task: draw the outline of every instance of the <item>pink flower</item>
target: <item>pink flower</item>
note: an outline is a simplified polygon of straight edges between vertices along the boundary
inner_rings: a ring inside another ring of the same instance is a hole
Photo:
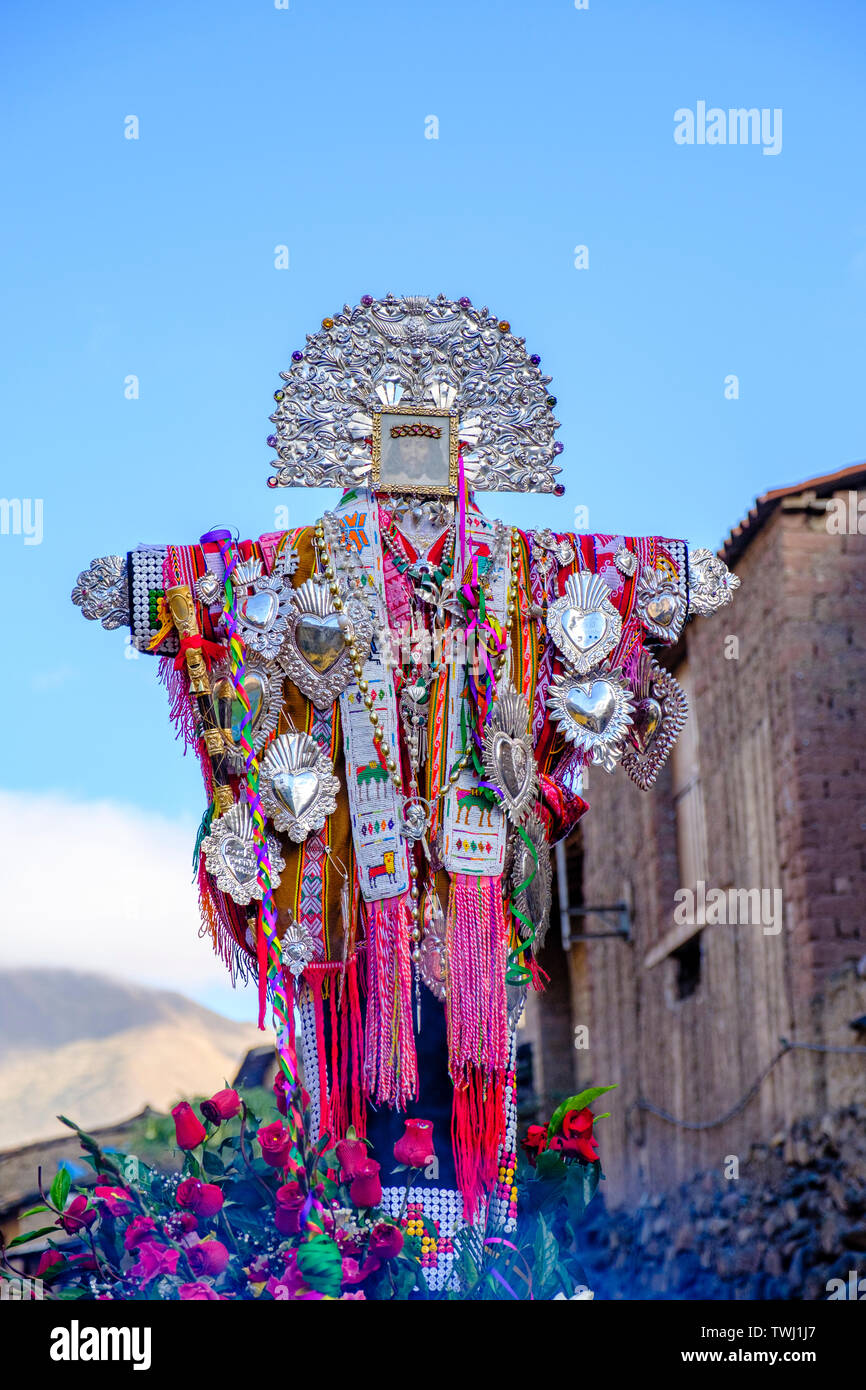
[[[405,1119],[405,1133],[394,1145],[394,1156],[397,1162],[412,1168],[424,1168],[435,1155],[433,1143],[433,1125],[429,1120],[417,1119]]]
[[[191,1301],[218,1301],[222,1297],[204,1280],[180,1285],[178,1291],[180,1300]]]
[[[190,1267],[196,1276],[207,1275],[216,1277],[224,1270],[229,1260],[229,1253],[225,1245],[218,1241],[208,1239],[193,1246],[187,1251],[187,1256]]]
[[[110,1186],[95,1186],[95,1196],[103,1202],[112,1217],[123,1217],[129,1214],[129,1205],[132,1201],[132,1195],[124,1189]]]
[[[366,1300],[366,1296],[364,1292],[359,1290],[354,1292],[345,1292],[341,1294],[339,1301],[362,1300]]]
[[[350,1186],[350,1198],[358,1207],[374,1207],[381,1201],[382,1195],[381,1181],[379,1177],[380,1167],[379,1163],[374,1160],[367,1158],[360,1167]]]
[[[142,1215],[136,1215],[125,1232],[124,1239],[125,1250],[131,1251],[139,1246],[141,1242],[150,1238],[151,1234],[156,1232],[155,1220],[151,1217]]]
[[[287,1164],[291,1145],[291,1139],[289,1131],[278,1120],[271,1124],[260,1128],[257,1132],[257,1138],[261,1148],[262,1156],[266,1163],[275,1168],[285,1168]]]
[[[216,1125],[234,1117],[240,1112],[241,1104],[240,1096],[233,1088],[226,1088],[214,1094],[209,1100],[201,1103],[200,1109],[205,1119]]]
[[[80,1193],[68,1204],[62,1216],[58,1217],[59,1223],[67,1234],[75,1234],[90,1227],[96,1220],[98,1215],[95,1209],[87,1209],[88,1198]]]
[[[190,1151],[202,1144],[207,1137],[205,1128],[197,1118],[189,1102],[180,1102],[171,1112],[175,1122],[177,1147],[186,1151]]]
[[[157,1277],[164,1274],[174,1275],[180,1255],[179,1251],[161,1244],[154,1240],[144,1240],[138,1246],[138,1261],[129,1271],[130,1275],[139,1278],[142,1284],[147,1284]]]

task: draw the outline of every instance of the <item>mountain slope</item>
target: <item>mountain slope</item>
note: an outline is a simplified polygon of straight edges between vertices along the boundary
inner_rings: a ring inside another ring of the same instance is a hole
[[[85,1128],[107,1125],[129,1117],[147,1105],[165,1111],[180,1098],[215,1091],[232,1078],[248,1049],[266,1040],[254,1025],[231,1021],[175,993],[143,987],[89,973],[59,970],[0,970],[0,1148],[9,1148],[64,1132],[56,1117],[61,1112]]]

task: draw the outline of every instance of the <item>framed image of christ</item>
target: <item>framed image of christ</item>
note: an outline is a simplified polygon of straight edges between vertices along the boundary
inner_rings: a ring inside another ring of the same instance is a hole
[[[456,413],[445,409],[424,408],[407,412],[399,407],[386,407],[373,413],[373,445],[372,478],[374,490],[409,495],[456,494],[458,474],[458,426]]]

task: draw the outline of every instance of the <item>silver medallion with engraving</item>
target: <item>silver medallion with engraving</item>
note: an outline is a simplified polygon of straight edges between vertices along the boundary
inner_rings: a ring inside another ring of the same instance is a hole
[[[587,675],[561,673],[552,683],[547,702],[557,726],[568,740],[588,754],[591,761],[611,772],[623,751],[624,740],[631,724],[633,706],[631,689],[618,668],[612,671],[595,671]]]
[[[570,576],[566,582],[564,594],[548,608],[546,621],[549,635],[571,668],[579,674],[585,674],[597,667],[602,660],[613,651],[619,640],[622,627],[621,616],[610,599],[610,588],[598,575],[585,571]]]
[[[363,603],[355,599],[346,600],[342,609],[337,611],[328,586],[311,579],[292,591],[278,662],[288,676],[318,709],[328,709],[354,679],[351,654],[346,642],[354,638],[361,662],[365,661],[369,653],[373,631],[371,615]]]
[[[341,788],[330,759],[310,735],[295,732],[280,734],[268,747],[260,766],[260,790],[263,807],[277,830],[286,833],[293,842],[300,843],[313,831],[322,829],[328,816],[336,810],[336,796]]]
[[[235,804],[222,816],[213,822],[209,833],[202,841],[201,850],[205,857],[205,868],[219,890],[229,896],[242,907],[263,897],[264,886],[258,882],[258,859],[252,817],[248,803],[244,800]],[[275,837],[268,836],[266,841],[270,865],[271,887],[277,887],[285,864]]]

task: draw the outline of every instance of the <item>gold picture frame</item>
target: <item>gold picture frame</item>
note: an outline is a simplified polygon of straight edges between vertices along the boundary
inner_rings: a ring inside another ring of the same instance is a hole
[[[408,410],[400,404],[393,406],[384,406],[373,412],[372,483],[373,491],[404,496],[456,495],[458,484],[459,433],[457,411],[442,408],[426,407]],[[448,426],[431,424],[424,430],[425,422],[442,421]],[[411,447],[423,444],[425,448]]]

